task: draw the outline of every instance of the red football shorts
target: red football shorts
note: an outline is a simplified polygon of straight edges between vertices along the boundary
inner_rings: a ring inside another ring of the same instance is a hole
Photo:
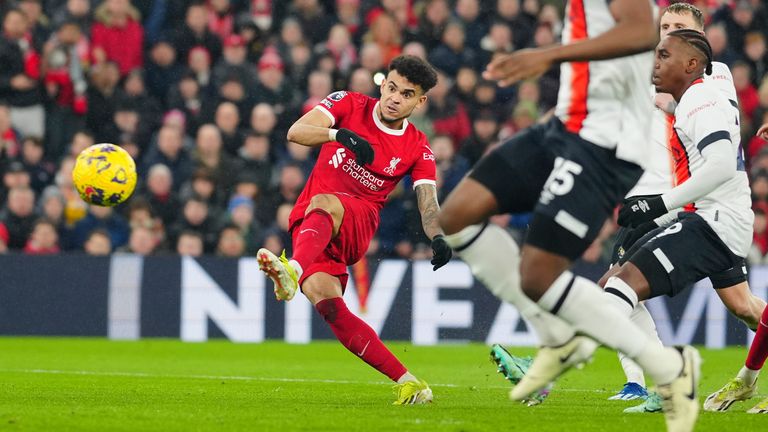
[[[378,209],[366,201],[344,194],[336,193],[336,197],[340,200],[345,210],[338,235],[332,239],[328,245],[318,257],[315,262],[305,269],[299,281],[299,287],[306,278],[315,273],[322,272],[337,277],[344,291],[348,278],[347,267],[357,262],[364,256],[377,229],[379,218]],[[298,234],[298,229],[304,218],[294,220],[291,226],[291,232],[294,243]]]

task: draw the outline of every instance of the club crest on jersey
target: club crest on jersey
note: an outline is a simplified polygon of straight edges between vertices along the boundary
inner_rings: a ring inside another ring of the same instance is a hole
[[[338,168],[342,163],[343,162],[346,155],[345,149],[343,148],[339,148],[329,161],[329,165],[333,165],[335,167],[333,168]]]
[[[401,161],[401,158],[395,157],[393,157],[390,162],[388,168],[387,166],[384,170],[385,173],[390,175],[394,175],[396,168],[397,164]]]

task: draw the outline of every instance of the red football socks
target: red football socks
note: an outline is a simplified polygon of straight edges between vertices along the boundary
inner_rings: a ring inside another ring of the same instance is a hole
[[[350,312],[341,297],[322,300],[315,305],[316,309],[329,325],[339,341],[350,351],[395,382],[408,371],[397,358],[387,349],[373,329],[362,320]]]
[[[760,370],[763,366],[768,356],[768,306],[764,310],[754,338],[749,351],[745,364],[746,367],[752,370]]]
[[[294,250],[292,258],[305,270],[311,265],[328,244],[331,239],[333,228],[333,220],[331,215],[323,209],[314,209],[305,215],[302,223],[298,228],[298,234],[294,243]]]

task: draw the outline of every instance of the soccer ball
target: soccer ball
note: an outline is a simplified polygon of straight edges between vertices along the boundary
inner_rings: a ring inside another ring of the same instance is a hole
[[[123,149],[113,144],[104,143],[91,146],[82,151],[78,156],[72,174],[73,182],[82,199],[89,204],[110,207],[121,203],[128,199],[134,190],[137,181],[136,166],[132,157]]]

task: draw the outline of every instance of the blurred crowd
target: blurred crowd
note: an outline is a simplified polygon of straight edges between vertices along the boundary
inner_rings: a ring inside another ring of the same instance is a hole
[[[438,190],[441,200],[485,152],[517,131],[534,123],[556,104],[559,70],[555,67],[540,78],[505,89],[483,80],[480,74],[492,57],[518,49],[556,44],[562,30],[563,1],[519,0],[22,0],[0,2],[0,167],[3,185],[0,189],[0,252],[39,254],[82,251],[92,254],[127,253],[240,256],[251,255],[262,245],[277,253],[291,245],[286,219],[314,163],[317,150],[286,142],[287,127],[331,92],[343,89],[378,96],[373,77],[400,53],[426,57],[439,71],[439,83],[429,94],[428,102],[411,121],[429,136],[438,167]],[[757,127],[768,120],[768,8],[759,0],[733,2],[720,0],[694,2],[707,13],[707,32],[717,59],[731,66],[739,95],[743,130],[757,213],[754,259],[768,261],[768,148],[762,140],[752,138]],[[72,186],[71,171],[78,152],[97,142],[112,142],[126,149],[137,162],[140,182],[131,200],[115,208],[87,206]],[[369,250],[371,257],[421,258],[432,254],[422,230],[411,187],[406,179],[382,211],[380,229]],[[616,230],[611,220],[584,259],[597,262],[606,254],[603,242]],[[520,235],[528,221],[526,214],[496,217],[494,221]]]

